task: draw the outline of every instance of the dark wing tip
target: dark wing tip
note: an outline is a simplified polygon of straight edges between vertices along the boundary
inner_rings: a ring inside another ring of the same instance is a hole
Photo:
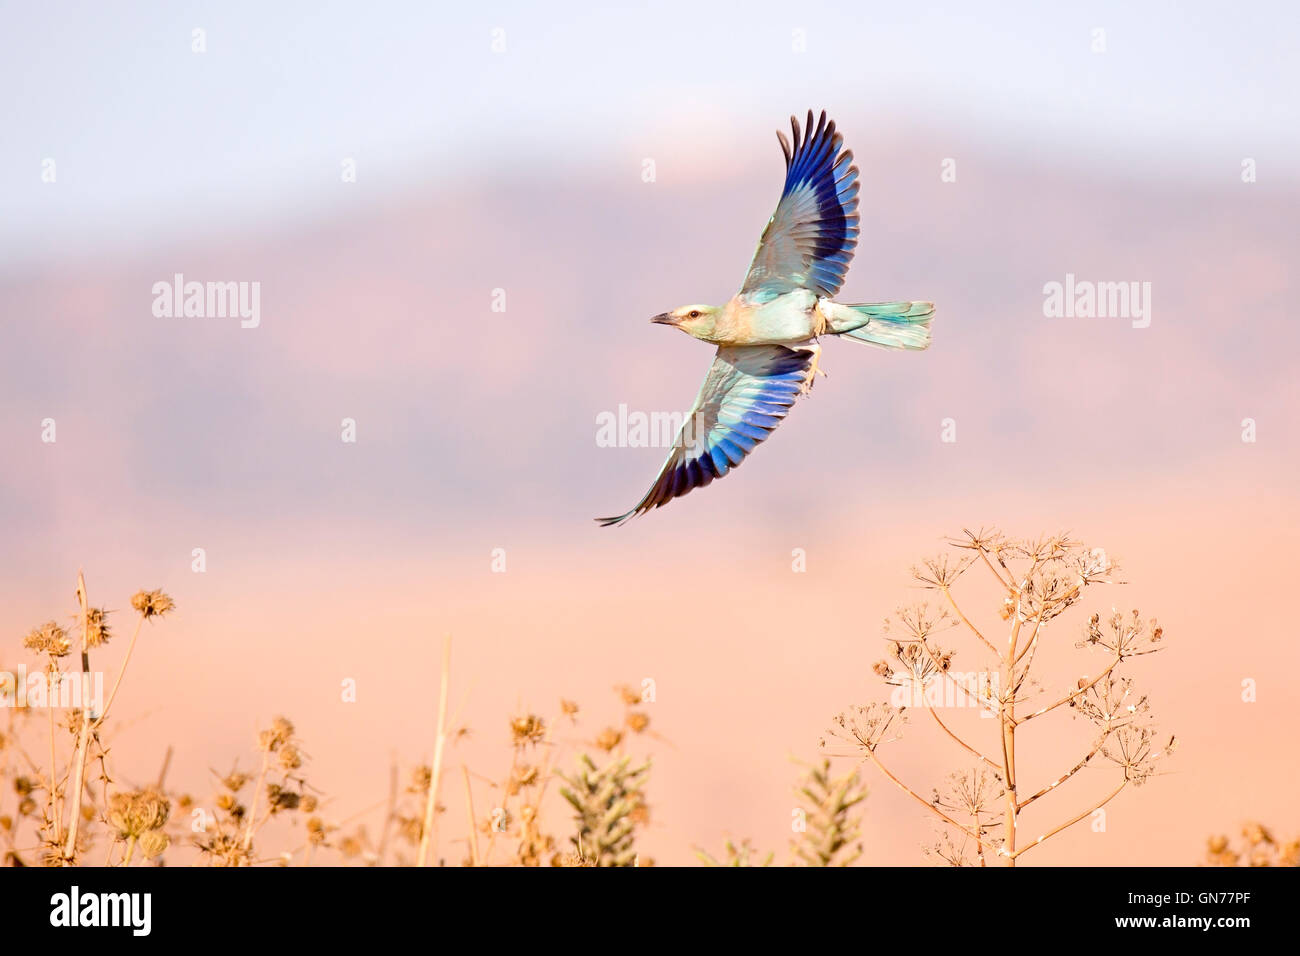
[[[780,143],[784,156],[787,170],[792,162],[792,155],[789,142],[782,131],[778,130],[776,134]]]
[[[635,508],[633,510],[618,516],[598,518],[593,519],[602,527],[606,527],[620,525],[632,517],[635,513]]]

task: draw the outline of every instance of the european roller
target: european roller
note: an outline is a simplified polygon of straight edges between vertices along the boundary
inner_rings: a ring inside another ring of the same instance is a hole
[[[791,116],[792,142],[777,131],[786,166],[785,189],[764,231],[740,291],[721,307],[693,303],[653,317],[651,322],[676,328],[718,348],[692,409],[652,487],[634,508],[620,516],[597,519],[603,526],[619,524],[727,475],[782,422],[797,399],[810,391],[818,373],[822,335],[889,349],[923,350],[929,346],[934,303],[921,301],[844,304],[832,301],[842,285],[859,236],[858,171],[835,126],[823,110],[816,124],[810,109],[803,131]]]

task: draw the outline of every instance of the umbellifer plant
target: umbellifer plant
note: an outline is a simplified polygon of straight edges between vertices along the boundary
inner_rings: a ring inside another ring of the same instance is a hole
[[[1156,737],[1146,696],[1138,693],[1123,666],[1133,658],[1160,650],[1163,632],[1154,619],[1144,622],[1138,612],[1094,614],[1085,621],[1060,620],[1094,584],[1115,583],[1115,567],[1101,549],[1088,549],[1064,536],[1014,541],[992,531],[967,532],[948,542],[951,550],[913,569],[913,578],[937,598],[900,611],[886,626],[887,657],[872,668],[893,691],[893,701],[851,707],[837,716],[822,749],[837,754],[846,746],[937,817],[943,836],[930,851],[952,865],[1015,865],[1022,855],[1097,811],[1127,788],[1142,786],[1175,743],[1173,737]],[[880,751],[901,735],[903,725],[916,712],[975,762],[973,768],[950,775],[944,788],[927,799],[889,770]],[[1031,722],[1068,713],[1092,723],[1095,733],[1087,749],[1050,782],[1024,781],[1017,769],[1018,747]],[[1113,786],[1078,813],[1065,810],[1028,840],[1020,837],[1024,812],[1090,766],[1113,764]],[[1074,685],[1049,694],[1031,676],[1040,649],[1061,650],[1060,631],[1074,627],[1082,632],[1073,647],[1102,656],[1093,675],[1080,677]],[[957,583],[977,564],[991,588],[1003,624],[1000,633],[972,621],[956,598]],[[987,712],[990,742],[958,734],[940,712],[945,702],[971,705]],[[938,645],[937,634],[950,628],[961,632],[986,662],[980,670],[960,674],[953,669],[954,651]]]

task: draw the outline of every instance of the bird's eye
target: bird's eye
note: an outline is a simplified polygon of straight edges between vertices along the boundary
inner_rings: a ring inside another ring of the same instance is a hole
[[[697,310],[693,310],[689,313],[689,317],[694,319],[700,317],[700,312]]]

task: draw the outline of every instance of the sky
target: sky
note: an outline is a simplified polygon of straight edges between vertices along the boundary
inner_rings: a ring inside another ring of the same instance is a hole
[[[1167,775],[1114,802],[1109,831],[1082,830],[1041,851],[1042,863],[1196,863],[1205,836],[1257,817],[1294,832],[1295,765],[1284,756],[1300,723],[1285,677],[1299,665],[1286,602],[1299,516],[1294,493],[1300,411],[1295,364],[1300,150],[1289,6],[1223,12],[1208,5],[746,5],[743,20],[706,4],[570,8],[198,4],[6,7],[0,77],[10,96],[0,155],[0,661],[9,667],[32,625],[69,614],[72,583],[84,567],[94,600],[121,609],[139,587],[165,587],[180,608],[137,652],[119,702],[115,752],[124,781],[148,779],[173,743],[175,780],[198,791],[277,712],[295,719],[339,819],[382,801],[390,761],[428,760],[440,635],[454,636],[453,681],[476,737],[452,758],[486,779],[498,774],[508,715],[576,698],[594,722],[570,733],[578,745],[614,710],[613,685],[653,679],[654,820],[645,845],[662,863],[689,863],[729,835],[781,850],[789,838],[791,757],[809,761],[835,712],[880,697],[881,619],[916,597],[906,570],[963,528],[994,524],[1020,537],[1065,530],[1119,557],[1127,583],[1094,599],[1096,611],[1136,607],[1165,624],[1169,650],[1137,666],[1165,726],[1184,741]],[[646,320],[683,302],[722,302],[735,291],[780,190],[782,162],[773,131],[809,107],[829,109],[862,171],[862,236],[842,300],[933,299],[934,346],[905,355],[828,342],[818,387],[737,473],[620,529],[600,530],[590,519],[627,510],[653,480],[662,448],[601,447],[597,422],[609,412],[684,412],[710,362],[708,348]],[[867,772],[866,863],[915,865],[932,830],[907,799]],[[156,288],[174,278],[258,285],[258,320],[159,314]],[[1134,284],[1144,315],[1050,315],[1046,288],[1073,281]],[[900,760],[925,790],[961,762],[922,734]],[[1053,645],[1053,675],[1073,681],[1073,643],[1087,611]],[[1070,720],[1025,760],[1050,781]],[[360,688],[355,705],[338,700],[345,679]]]
[[[716,161],[728,161],[736,133],[812,105],[861,110],[864,120],[974,134],[1054,163],[1108,161],[1129,177],[1195,179],[1254,156],[1268,178],[1293,180],[1300,125],[1294,98],[1300,71],[1290,51],[1297,13],[1289,3],[1262,3],[1230,12],[1210,3],[1090,4],[748,4],[742,16],[723,3],[620,4],[597,12],[578,4],[493,4],[205,3],[53,4],[4,4],[6,31],[0,42],[0,81],[11,92],[0,159],[0,250],[9,258],[173,237],[197,221],[214,231],[353,201],[338,189],[340,162],[356,160],[358,193],[392,195],[413,184],[454,184],[485,168],[510,176],[522,165],[600,167],[622,155],[634,162],[664,136],[685,138]],[[59,189],[44,188],[42,162],[57,162]],[[193,53],[193,30],[203,30],[204,53]],[[795,31],[802,31],[805,52],[795,52]]]

